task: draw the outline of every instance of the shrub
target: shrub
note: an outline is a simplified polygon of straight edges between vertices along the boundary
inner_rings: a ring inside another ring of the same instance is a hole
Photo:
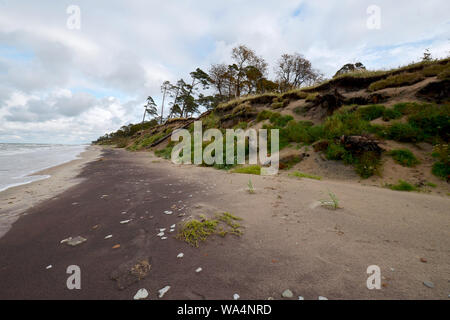
[[[397,122],[390,126],[387,131],[387,137],[390,139],[402,142],[415,142],[423,140],[423,133],[417,128],[408,123],[401,123]]]
[[[439,74],[445,70],[448,66],[447,65],[437,64],[435,65],[431,65],[426,67],[422,70],[422,74],[427,77],[430,77],[435,76]]]
[[[411,85],[423,80],[425,78],[421,73],[417,72],[415,73],[403,73],[396,75],[389,76],[388,78],[374,82],[368,87],[369,91],[377,91],[385,88],[394,87],[398,87],[407,85]]]
[[[361,156],[356,159],[355,170],[364,180],[376,174],[380,175],[381,163],[380,157],[377,153],[370,151],[364,152]]]
[[[328,147],[325,154],[326,154],[326,158],[330,160],[342,160],[344,156],[347,152],[345,148],[341,145],[333,142],[331,143],[329,143]]]
[[[382,117],[383,121],[387,121],[395,119],[398,119],[402,117],[404,115],[399,111],[394,109],[390,109],[386,108],[383,113]]]
[[[398,184],[394,185],[388,185],[388,186],[391,190],[402,191],[414,191],[418,189],[406,181],[400,180],[399,179]]]
[[[450,105],[437,106],[435,105],[423,105],[422,108],[415,113],[409,116],[408,121],[411,125],[422,130],[425,137],[423,138],[429,138],[435,136],[439,136],[444,140],[448,141],[450,137]]]
[[[395,161],[403,166],[410,167],[412,167],[420,163],[419,161],[411,151],[407,149],[396,149],[389,152],[388,155],[391,155],[392,157]]]
[[[284,116],[279,113],[272,113],[272,115],[270,117],[270,122],[276,126],[281,127],[285,127],[289,121],[293,120],[295,118],[291,117],[293,116],[287,115]]]
[[[308,94],[306,98],[307,103],[308,102],[312,102],[318,97],[318,93],[310,93],[312,94]]]
[[[282,102],[275,102],[271,104],[271,108],[274,109],[279,109],[284,107],[286,105]]]
[[[447,66],[442,72],[438,74],[438,79],[442,80],[446,80],[450,79],[450,64],[447,64]]]
[[[378,118],[382,117],[386,109],[383,105],[369,105],[371,106],[363,107],[359,108],[357,111],[363,120],[370,121],[374,120]]]
[[[421,106],[417,103],[413,102],[403,102],[394,105],[393,108],[394,111],[402,113],[404,115],[410,114],[416,112],[420,109]]]
[[[368,133],[369,125],[367,121],[361,119],[360,115],[354,112],[352,113],[336,113],[326,119],[324,123],[324,133],[328,139],[334,139],[339,138],[343,135],[360,135]]]
[[[258,121],[256,122],[261,122],[261,121],[269,119],[273,114],[274,113],[268,110],[262,110],[257,116],[256,120]]]
[[[440,143],[441,144],[437,144],[434,148],[433,157],[437,159],[432,168],[432,173],[437,176],[446,179],[450,176],[450,150],[448,144]]]

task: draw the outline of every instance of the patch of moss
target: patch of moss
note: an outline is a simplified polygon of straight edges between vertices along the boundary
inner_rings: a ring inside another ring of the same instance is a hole
[[[305,178],[317,180],[322,180],[322,177],[305,173],[299,172],[300,171],[295,171],[291,173],[288,175],[293,176],[299,178]]]
[[[406,191],[408,192],[417,190],[418,189],[409,183],[403,180],[399,180],[397,184],[393,185],[388,185],[386,186],[392,190],[399,191]]]
[[[237,168],[233,170],[234,173],[247,174],[260,175],[261,173],[261,167],[258,165],[252,165],[248,166]]]
[[[406,149],[394,149],[387,153],[396,161],[394,162],[396,162],[403,166],[408,167],[413,167],[420,163],[420,162],[410,150]]]

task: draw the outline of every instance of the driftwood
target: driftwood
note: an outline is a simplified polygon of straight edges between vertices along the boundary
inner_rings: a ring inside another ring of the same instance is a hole
[[[384,150],[379,146],[379,142],[375,140],[365,136],[342,136],[339,141],[344,145],[345,149],[350,151],[354,154],[359,154],[370,151],[380,155]]]

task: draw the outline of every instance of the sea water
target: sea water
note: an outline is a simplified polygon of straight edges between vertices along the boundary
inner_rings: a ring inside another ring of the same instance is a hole
[[[38,144],[0,143],[0,192],[14,186],[21,185],[50,177],[47,175],[33,175],[33,173],[76,159],[87,147],[87,145],[61,145]]]

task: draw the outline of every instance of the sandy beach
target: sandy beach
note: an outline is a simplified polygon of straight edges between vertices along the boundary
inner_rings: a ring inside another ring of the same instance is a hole
[[[95,146],[89,146],[86,151],[80,154],[79,158],[63,164],[56,166],[34,173],[34,175],[49,175],[49,178],[10,188],[0,193],[0,238],[10,229],[12,224],[22,215],[26,214],[26,211],[42,201],[49,199],[66,190],[72,186],[83,181],[76,176],[80,173],[85,164],[96,159],[100,154],[102,148]]]
[[[132,153],[118,149],[104,148],[98,161],[99,149],[91,149],[79,160],[55,169],[51,179],[8,190],[9,196],[0,193],[3,209],[6,201],[19,201],[18,188],[41,194],[17,203],[16,209],[47,199],[25,210],[26,215],[14,214],[14,219],[20,217],[0,240],[0,299],[132,299],[139,288],[147,288],[150,299],[158,299],[158,290],[166,286],[172,286],[163,299],[231,299],[236,292],[243,299],[282,299],[281,293],[288,289],[293,292],[293,299],[300,297],[316,300],[320,295],[332,299],[448,299],[450,266],[449,250],[450,238],[448,209],[450,201],[448,197],[416,193],[405,193],[352,183],[327,180],[320,181],[282,176],[268,177],[228,173],[213,169],[173,164],[145,152]],[[210,217],[222,212],[229,212],[242,218],[243,236],[212,236],[197,249],[174,237],[184,221],[204,215]],[[75,264],[82,269],[82,290],[68,290],[66,267]],[[376,264],[381,269],[382,285],[381,290],[367,290],[367,267]],[[322,207],[318,200],[326,198],[329,191],[336,193],[341,209],[333,210]],[[86,242],[74,247],[59,243],[64,239],[76,236],[87,238]],[[143,264],[149,266],[139,277],[129,271]],[[247,192],[249,178],[254,186],[254,195]],[[165,227],[167,240],[156,235]],[[172,224],[176,225],[174,233],[167,231]],[[185,254],[182,259],[176,257],[180,253]],[[13,210],[13,202],[7,210]]]

